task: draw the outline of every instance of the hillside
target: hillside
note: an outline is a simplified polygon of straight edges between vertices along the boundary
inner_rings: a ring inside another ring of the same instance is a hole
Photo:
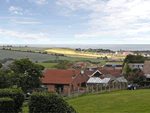
[[[35,62],[37,59],[38,63],[40,63],[46,60],[54,60],[57,58],[55,56],[44,54],[35,53],[25,52],[14,51],[4,50],[0,50],[0,58],[1,60],[5,58],[6,58],[21,59],[26,57],[27,55],[31,61]]]

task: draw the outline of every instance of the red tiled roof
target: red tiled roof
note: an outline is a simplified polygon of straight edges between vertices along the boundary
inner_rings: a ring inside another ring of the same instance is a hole
[[[54,69],[51,69],[47,70],[47,72],[43,75],[46,77],[42,78],[42,83],[46,83],[61,84],[70,84],[73,79],[72,80],[73,74],[73,70],[66,70]],[[80,72],[82,70],[75,70],[75,75],[77,76]]]
[[[85,71],[85,74],[88,75],[92,75],[95,71]]]
[[[145,61],[144,64],[143,69],[142,69],[145,74],[150,74],[150,61]]]
[[[103,74],[105,74],[103,75],[111,74],[110,71],[109,71],[105,69],[100,69],[99,71]]]
[[[103,67],[97,67],[98,71],[100,69],[103,69]]]
[[[112,73],[119,73],[120,75],[121,71],[122,70],[108,70]]]
[[[122,77],[124,76],[118,73],[113,73],[112,76],[116,77],[114,78]]]

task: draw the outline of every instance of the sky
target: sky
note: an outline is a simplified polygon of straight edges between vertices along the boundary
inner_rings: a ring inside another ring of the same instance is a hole
[[[0,44],[150,44],[150,0],[0,0]]]

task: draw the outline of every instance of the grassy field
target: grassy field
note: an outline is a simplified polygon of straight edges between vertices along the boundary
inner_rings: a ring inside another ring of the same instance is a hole
[[[53,53],[63,54],[69,57],[73,57],[86,58],[93,58],[102,57],[106,57],[103,55],[97,55],[91,54],[81,53],[77,53],[73,50],[69,49],[57,48],[54,48],[45,50],[46,51],[50,54]],[[114,58],[124,59],[126,57],[122,56],[115,56]],[[111,56],[106,56],[109,58],[111,58]]]
[[[51,48],[53,49],[44,50],[47,51],[49,53],[56,53],[63,54],[71,56],[80,57],[78,56],[85,57],[89,57],[93,58],[102,57],[100,56],[104,57],[106,56],[100,55],[89,54],[81,53],[76,53],[75,51],[66,49],[56,48]],[[112,56],[107,56],[109,58]]]
[[[44,54],[35,53],[25,52],[14,51],[4,50],[0,50],[0,60],[5,59],[3,58],[8,58],[21,59],[26,57],[27,55],[31,61],[35,62],[37,59],[38,63],[41,63],[46,60],[54,60],[57,58],[55,56]]]
[[[52,49],[49,47],[4,47],[7,48],[11,48],[13,50],[23,50],[21,51],[25,50],[38,51],[45,51],[47,49]],[[3,47],[0,47],[1,50]]]
[[[139,90],[125,90],[117,91],[105,94],[101,94],[88,96],[79,97],[74,99],[68,100],[68,103],[74,107],[78,113],[149,113],[150,109],[150,100],[149,96],[150,94],[150,90],[148,89],[141,89]]]
[[[149,97],[150,93],[150,89],[142,89],[138,90],[121,90],[108,93],[100,94],[90,95],[79,97],[72,99],[67,100],[67,102],[71,105],[76,109],[77,113],[149,113],[150,109],[150,99]],[[23,108],[24,113],[27,113],[28,111],[28,106],[24,107]]]
[[[55,65],[57,65],[57,63],[36,63],[42,65],[46,68],[50,68]]]

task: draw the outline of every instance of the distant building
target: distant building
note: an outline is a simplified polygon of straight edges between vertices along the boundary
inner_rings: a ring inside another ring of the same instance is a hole
[[[134,53],[129,51],[121,53],[125,56],[130,55],[128,54],[133,55],[134,55]]]

